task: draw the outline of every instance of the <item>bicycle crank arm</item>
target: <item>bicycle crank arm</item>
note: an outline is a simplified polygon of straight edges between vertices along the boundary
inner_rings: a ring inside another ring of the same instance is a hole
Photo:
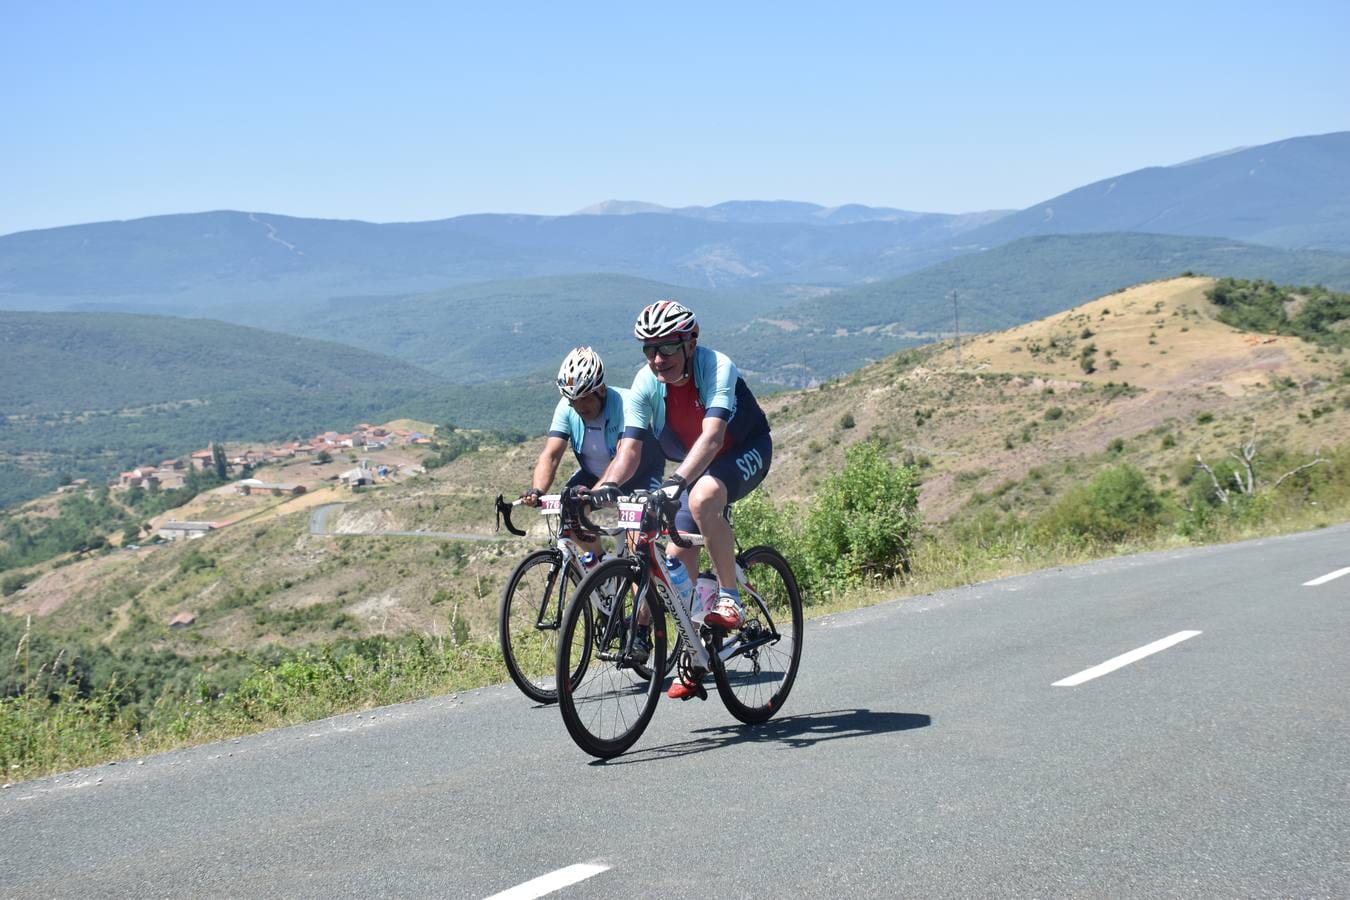
[[[781,639],[779,635],[770,634],[743,641],[737,641],[723,647],[719,653],[719,658],[724,662],[735,656],[743,654],[765,645],[776,643]]]

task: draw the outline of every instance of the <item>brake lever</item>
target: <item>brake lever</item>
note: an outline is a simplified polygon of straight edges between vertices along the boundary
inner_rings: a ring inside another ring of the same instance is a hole
[[[579,523],[583,530],[591,534],[598,535],[602,533],[602,529],[587,517],[587,508],[595,509],[588,496],[578,485],[567,489],[561,502],[564,507],[569,506],[575,511]]]
[[[525,536],[527,532],[514,526],[511,520],[513,505],[505,501],[503,495],[498,494],[495,502],[496,506],[496,526],[495,531],[499,532],[504,521],[508,532],[516,536]]]
[[[657,492],[660,514],[667,527],[666,531],[669,538],[675,545],[683,549],[687,549],[693,546],[692,542],[683,538],[675,524],[674,519],[681,506],[679,501],[666,495],[662,492]]]

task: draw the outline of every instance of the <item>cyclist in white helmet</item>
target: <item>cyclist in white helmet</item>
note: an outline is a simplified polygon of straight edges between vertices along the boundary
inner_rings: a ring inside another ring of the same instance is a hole
[[[604,365],[600,356],[589,347],[577,347],[563,359],[556,382],[561,398],[557,404],[545,444],[536,462],[530,488],[520,496],[527,505],[537,506],[539,496],[547,492],[553,483],[563,455],[570,445],[579,467],[565,485],[592,487],[609,466],[624,430],[624,412],[627,390],[606,387]],[[639,465],[625,483],[624,490],[653,489],[659,485],[664,467],[664,458],[656,440],[648,440],[640,451]],[[578,545],[600,556],[599,542],[589,543],[578,540]]]
[[[716,608],[705,617],[708,624],[734,629],[743,618],[734,561],[734,536],[723,514],[725,507],[748,494],[764,480],[772,459],[772,438],[765,414],[728,356],[698,345],[699,326],[694,312],[672,300],[661,300],[642,309],[633,328],[648,360],[633,382],[625,412],[626,425],[615,458],[590,494],[599,503],[611,502],[641,463],[643,442],[655,435],[667,457],[680,463],[660,488],[682,502],[674,524],[681,531],[702,534],[720,586]],[[699,549],[671,548],[693,577],[697,577]],[[696,686],[677,679],[668,692],[672,698],[685,699],[697,693]]]

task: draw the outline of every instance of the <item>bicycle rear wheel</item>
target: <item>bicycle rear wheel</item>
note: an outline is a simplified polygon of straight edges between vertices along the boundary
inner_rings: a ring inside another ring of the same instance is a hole
[[[563,554],[557,549],[543,549],[530,554],[521,561],[508,579],[499,604],[499,635],[504,661],[511,679],[526,696],[538,703],[549,704],[557,701],[555,677],[557,637],[568,596],[581,579],[579,570],[572,565],[563,573]],[[578,665],[584,665],[586,660],[578,660]]]
[[[748,724],[758,724],[772,717],[784,704],[793,685],[800,663],[803,629],[802,602],[798,586],[789,564],[775,549],[759,545],[744,552],[736,559],[746,573],[741,586],[744,619],[740,627],[729,632],[714,629],[712,636],[712,667],[719,694],[728,711],[736,718]]]
[[[559,694],[559,707],[569,734],[583,751],[600,758],[609,758],[626,751],[641,735],[652,718],[664,679],[651,675],[666,671],[666,640],[664,612],[649,600],[651,651],[646,661],[639,665],[626,655],[641,586],[639,562],[628,557],[604,561],[582,581],[564,613],[558,642],[555,675],[561,685],[567,680],[566,673],[579,673]]]

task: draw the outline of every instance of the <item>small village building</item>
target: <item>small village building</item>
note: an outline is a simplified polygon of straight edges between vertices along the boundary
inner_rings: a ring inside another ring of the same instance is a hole
[[[160,487],[160,479],[158,471],[155,467],[146,466],[137,468],[120,474],[117,486],[128,489],[136,487],[147,489],[152,489]]]
[[[374,484],[375,480],[374,474],[369,468],[362,466],[341,473],[338,477],[339,482],[346,486],[354,488]]]
[[[244,496],[248,496],[256,494],[270,494],[274,496],[298,496],[303,494],[308,490],[304,485],[296,483],[271,483],[256,479],[245,479],[235,483],[234,488],[237,493]]]
[[[168,541],[173,541],[187,539],[194,539],[202,537],[217,527],[214,523],[171,520],[160,525],[156,531],[156,535]]]

